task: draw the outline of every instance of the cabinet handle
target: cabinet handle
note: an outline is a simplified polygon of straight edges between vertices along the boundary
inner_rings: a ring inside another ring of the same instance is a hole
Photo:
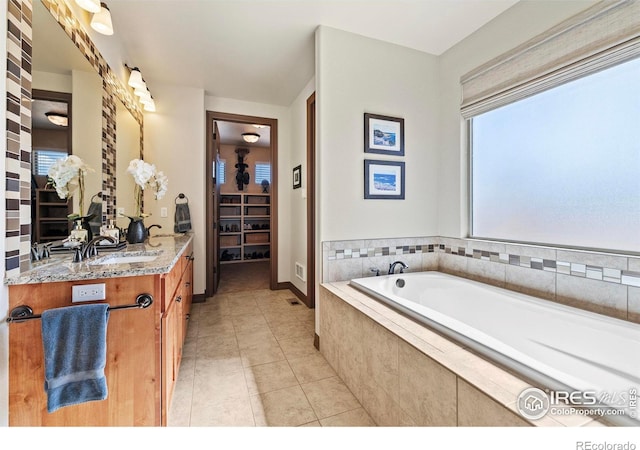
[[[186,282],[185,285],[187,287],[188,287],[192,284],[190,282]]]
[[[186,314],[185,319],[188,320],[190,319],[190,314]]]
[[[178,296],[176,299],[176,303],[177,301],[178,303],[182,301],[182,296]]]

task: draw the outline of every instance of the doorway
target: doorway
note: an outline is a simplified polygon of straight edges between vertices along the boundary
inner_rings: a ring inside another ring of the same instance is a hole
[[[207,111],[206,212],[207,223],[206,242],[206,283],[205,296],[210,297],[220,290],[224,291],[232,284],[251,286],[263,279],[266,287],[277,290],[277,119]]]

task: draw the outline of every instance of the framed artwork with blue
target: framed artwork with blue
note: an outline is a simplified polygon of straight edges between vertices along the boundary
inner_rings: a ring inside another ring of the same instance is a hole
[[[396,161],[368,160],[364,160],[364,199],[398,199],[403,200],[405,197],[405,163]]]
[[[365,153],[373,153],[400,156],[404,156],[404,119],[400,118],[396,118],[380,115],[364,113],[364,131]]]

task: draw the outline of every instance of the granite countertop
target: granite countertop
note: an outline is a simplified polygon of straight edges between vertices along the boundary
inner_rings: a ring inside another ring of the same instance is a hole
[[[129,244],[123,250],[106,253],[102,253],[97,256],[76,263],[72,262],[73,254],[57,254],[40,261],[31,263],[30,269],[15,277],[7,278],[4,281],[6,285],[14,285],[98,279],[161,274],[169,273],[193,238],[192,232],[182,235],[160,236],[152,236],[142,244]],[[107,259],[112,258],[131,257],[146,256],[154,259],[150,261],[138,262],[118,262],[106,264],[99,264]]]

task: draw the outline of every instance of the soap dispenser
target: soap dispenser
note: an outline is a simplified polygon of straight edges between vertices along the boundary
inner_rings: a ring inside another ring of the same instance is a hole
[[[71,235],[71,240],[79,242],[87,242],[88,240],[88,231],[82,227],[81,221],[79,220],[78,219],[75,223],[74,227],[71,232],[70,237]]]
[[[105,236],[109,236],[113,238],[118,242],[119,242],[120,238],[120,230],[114,225],[113,220],[110,220],[108,225],[106,226],[103,225],[101,228],[101,235]]]

